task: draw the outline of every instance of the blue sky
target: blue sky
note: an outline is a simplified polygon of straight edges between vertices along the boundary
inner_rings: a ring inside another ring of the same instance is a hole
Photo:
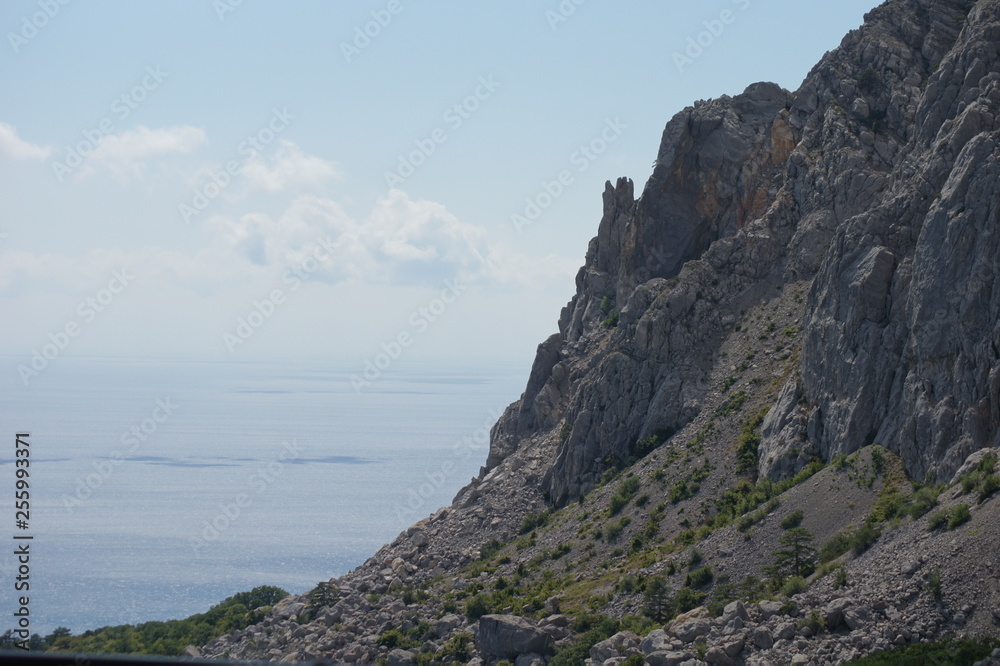
[[[664,125],[674,113],[696,100],[738,93],[751,83],[767,79],[794,90],[817,60],[859,24],[874,0],[816,3],[752,0],[611,3],[591,0],[481,2],[190,0],[84,3],[37,0],[4,2],[0,10],[0,271],[0,350],[11,373],[48,344],[48,355],[109,355],[214,359],[319,358],[362,365],[386,350],[407,360],[531,362],[536,344],[555,331],[559,310],[574,293],[574,276],[599,223],[604,181],[627,175],[641,188],[651,169]],[[540,205],[538,218],[517,229],[511,216],[525,213],[531,200]]]

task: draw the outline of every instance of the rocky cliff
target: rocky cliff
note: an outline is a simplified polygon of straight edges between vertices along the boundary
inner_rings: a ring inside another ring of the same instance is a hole
[[[641,610],[646,581],[663,577],[679,599],[730,601],[718,621],[703,607],[694,635],[667,624],[649,645],[637,634],[589,653],[594,664],[635,655],[654,663],[830,663],[893,646],[957,633],[998,634],[1000,588],[995,576],[998,512],[989,450],[1000,445],[1000,21],[1000,0],[889,0],[813,69],[796,93],[761,82],[739,95],[695,103],[667,123],[653,173],[637,199],[631,179],[606,185],[602,218],[555,334],[540,345],[524,393],[493,427],[490,455],[481,473],[447,508],[413,527],[356,571],[334,582],[344,595],[334,610],[304,612],[308,598],[292,598],[256,630],[207,645],[207,655],[443,661],[568,654],[588,630],[581,618],[597,612],[618,622]],[[828,542],[866,527],[876,545],[836,554],[855,590],[849,599],[819,571],[809,590],[745,611],[730,587],[764,575],[783,534],[775,524],[792,512],[779,506],[801,506],[812,535]],[[969,523],[944,532],[916,507],[941,503],[945,512],[960,512],[976,492]],[[670,578],[684,560],[705,560],[719,578],[703,586]],[[685,660],[661,656],[699,645]],[[825,621],[801,624],[814,609]],[[417,638],[428,617],[438,624]]]
[[[607,457],[660,429],[678,429],[700,411],[707,386],[702,381],[725,334],[738,324],[748,301],[791,281],[810,280],[800,365],[765,424],[761,472],[772,476],[793,473],[808,457],[788,453],[803,446],[825,458],[878,442],[903,455],[910,475],[946,480],[975,449],[1000,446],[1000,326],[997,284],[997,118],[1000,87],[996,6],[993,2],[887,2],[819,63],[794,95],[768,84],[753,85],[741,95],[700,103],[679,113],[666,127],[654,172],[637,201],[630,181],[621,179],[604,194],[604,215],[577,279],[577,293],[560,318],[560,333],[541,345],[526,393],[496,429],[492,465],[526,441],[570,423],[573,432],[556,447],[556,462],[544,483],[555,501],[571,500],[593,487]],[[621,314],[613,333],[601,329],[610,306]]]

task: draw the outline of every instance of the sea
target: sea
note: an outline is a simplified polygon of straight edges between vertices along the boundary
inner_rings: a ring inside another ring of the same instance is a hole
[[[232,594],[268,584],[301,594],[319,582],[351,571],[413,523],[446,506],[487,460],[489,430],[505,407],[520,396],[529,368],[512,364],[443,367],[439,365],[394,365],[360,390],[351,380],[361,369],[342,364],[57,358],[26,386],[15,369],[25,359],[0,357],[0,538],[8,542],[0,558],[0,630],[14,628],[21,595],[28,597],[32,632],[44,636],[57,627],[68,627],[74,635],[103,626],[182,618],[206,610]],[[29,521],[18,527],[14,495],[16,435],[29,432]],[[14,589],[23,573],[15,549],[29,543],[28,592]]]

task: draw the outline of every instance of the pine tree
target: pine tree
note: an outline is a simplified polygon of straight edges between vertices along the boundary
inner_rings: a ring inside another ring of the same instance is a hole
[[[662,577],[657,577],[649,580],[645,587],[645,614],[656,622],[664,622],[669,618],[672,613],[672,600],[669,593],[669,589]]]
[[[815,570],[816,556],[816,551],[812,544],[813,536],[806,528],[796,527],[787,530],[785,535],[780,538],[779,543],[784,547],[773,552],[776,557],[775,569],[789,576],[808,576]]]

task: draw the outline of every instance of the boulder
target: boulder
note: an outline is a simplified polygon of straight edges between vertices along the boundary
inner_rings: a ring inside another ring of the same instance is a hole
[[[722,622],[724,625],[730,623],[734,618],[738,618],[745,623],[749,620],[749,616],[743,603],[737,600],[725,606],[722,616]]]
[[[446,614],[438,620],[435,627],[436,633],[439,638],[444,638],[450,634],[455,629],[463,624],[462,618],[454,614]]]
[[[710,633],[712,626],[708,620],[698,619],[694,619],[675,625],[671,625],[669,632],[680,640],[686,643],[691,643],[699,637]]]
[[[511,615],[484,615],[479,622],[476,643],[480,650],[491,656],[511,659],[523,654],[535,653],[544,654],[551,639],[545,632],[541,631],[535,623],[525,618]]]
[[[640,648],[644,654],[649,655],[653,653],[668,650],[671,646],[671,640],[667,633],[661,629],[657,629],[650,632],[641,642]]]
[[[406,650],[399,649],[398,648],[392,650],[388,655],[386,663],[390,666],[414,666],[416,663],[416,657],[414,653]]]
[[[870,619],[870,613],[866,608],[859,606],[853,606],[843,611],[843,620],[850,630],[854,631],[863,627]]]
[[[692,652],[664,651],[658,651],[646,656],[646,664],[649,666],[679,666],[685,662],[692,660],[696,657]]]
[[[603,664],[607,660],[620,656],[627,656],[630,654],[639,652],[640,641],[638,636],[632,632],[628,631],[624,631],[616,634],[611,637],[592,646],[590,652],[590,657],[592,661]]]
[[[780,602],[772,601],[761,601],[758,605],[763,620],[765,621],[772,617],[780,614],[782,605]]]
[[[753,640],[756,647],[760,649],[769,649],[773,646],[774,640],[770,631],[765,626],[758,626],[753,633]]]
[[[778,625],[775,634],[776,640],[790,640],[796,636],[796,625],[792,622],[785,622]]]
[[[715,666],[734,666],[736,662],[733,658],[728,655],[721,647],[712,647],[706,651],[704,659],[708,664]]]
[[[829,629],[834,630],[844,622],[844,610],[852,606],[854,602],[848,598],[840,598],[830,602],[822,609],[820,613]]]

